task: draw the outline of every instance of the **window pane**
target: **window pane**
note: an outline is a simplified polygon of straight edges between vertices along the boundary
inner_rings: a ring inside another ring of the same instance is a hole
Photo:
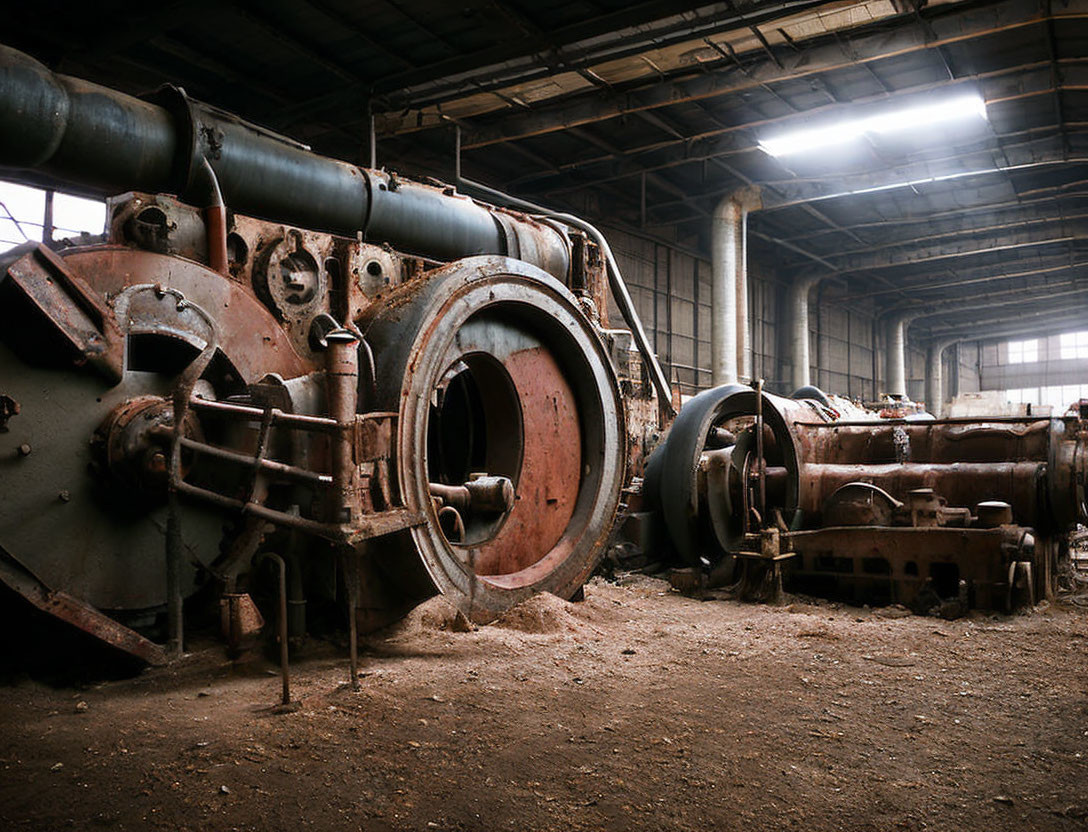
[[[1022,341],[1010,341],[1007,346],[1008,350],[1008,363],[1012,364],[1019,363],[1028,363],[1038,361],[1038,341],[1034,339]]]
[[[54,215],[55,237],[60,238],[77,235],[81,232],[92,234],[102,234],[105,226],[105,204],[99,201],[58,193],[54,197]]]
[[[1084,358],[1088,358],[1088,331],[1078,331],[1078,332],[1062,334],[1060,338],[1060,356],[1063,360]]]
[[[42,239],[45,205],[45,190],[0,181],[0,253],[29,240],[38,241]],[[106,209],[105,202],[57,193],[54,198],[54,239],[75,238],[82,232],[101,234],[105,229]]]
[[[44,214],[44,192],[38,189],[8,183],[0,182],[0,253],[29,240],[37,241],[41,240],[41,225]]]

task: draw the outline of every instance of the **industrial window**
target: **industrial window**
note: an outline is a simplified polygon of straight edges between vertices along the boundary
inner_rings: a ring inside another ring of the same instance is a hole
[[[46,192],[40,189],[0,181],[0,253],[28,241],[41,241],[45,224],[46,202]],[[81,234],[102,234],[105,226],[105,203],[61,193],[55,193],[53,202],[52,239],[77,237]]]
[[[1074,384],[1072,385],[1058,385],[1041,387],[1010,389],[1006,391],[1006,398],[1008,402],[1016,404],[1021,403],[1027,403],[1036,406],[1048,406],[1052,408],[1052,414],[1061,415],[1072,403],[1084,398],[1088,398],[1088,384]]]
[[[1062,334],[1060,337],[1060,355],[1061,359],[1073,359],[1088,358],[1088,330]]]
[[[1038,361],[1038,339],[1030,339],[1022,341],[1012,341],[1008,342],[1008,364],[1029,363]]]

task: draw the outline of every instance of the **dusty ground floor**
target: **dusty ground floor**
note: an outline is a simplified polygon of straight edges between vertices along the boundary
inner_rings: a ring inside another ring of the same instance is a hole
[[[945,621],[806,601],[775,607],[687,599],[653,578],[633,577],[617,585],[594,581],[579,604],[541,597],[516,610],[502,622],[470,632],[453,632],[440,606],[433,603],[364,651],[360,691],[347,688],[344,653],[331,645],[314,645],[309,658],[294,665],[295,712],[274,714],[280,682],[263,657],[232,664],[211,644],[175,666],[123,680],[57,687],[23,677],[8,681],[0,698],[0,828],[101,829],[628,830],[638,829],[961,830],[1084,829],[1088,821],[1088,614],[1056,605],[1031,615]]]

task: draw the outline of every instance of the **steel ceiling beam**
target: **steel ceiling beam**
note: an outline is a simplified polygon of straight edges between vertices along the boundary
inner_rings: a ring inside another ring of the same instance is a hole
[[[1062,229],[1047,228],[1045,223],[1035,227],[1020,228],[1013,226],[981,238],[951,242],[947,241],[904,249],[904,244],[895,245],[891,251],[885,247],[874,247],[869,251],[861,253],[846,252],[826,255],[826,259],[836,264],[840,273],[868,272],[977,256],[992,253],[1088,239],[1088,221],[1082,216],[1076,219],[1071,218]],[[1053,221],[1062,225],[1063,221],[1059,216]]]
[[[978,274],[968,277],[961,273],[950,272],[951,279],[943,280],[926,279],[925,282],[913,284],[900,284],[894,288],[876,290],[867,292],[848,294],[841,299],[845,301],[852,301],[883,296],[895,292],[902,293],[923,292],[968,286],[979,286],[984,284],[1048,274],[1052,275],[1080,269],[1088,269],[1088,261],[1072,261],[1064,254],[1059,257],[1041,261],[1039,265],[1030,268],[1009,272],[996,273],[988,266],[976,270]]]
[[[1062,304],[1059,308],[1049,308],[1031,309],[1015,313],[1006,313],[984,318],[977,318],[972,320],[942,327],[930,327],[929,337],[941,336],[972,329],[980,329],[989,327],[1022,325],[1026,327],[1039,323],[1041,319],[1049,318],[1063,325],[1067,322],[1075,326],[1088,326],[1088,304],[1080,304],[1071,310],[1069,304]]]
[[[822,6],[827,0],[788,0],[767,5],[753,2],[675,2],[671,0],[648,0],[546,32],[546,37],[530,35],[508,39],[493,47],[429,64],[415,70],[392,73],[374,81],[374,93],[391,98],[391,110],[437,103],[465,95],[534,80],[552,73],[553,67],[542,67],[536,56],[549,48],[556,54],[556,65],[569,70],[619,58],[744,25],[746,20],[771,20],[787,12]],[[351,86],[316,97],[280,114],[285,121],[293,121],[340,108],[359,96],[363,88]]]
[[[621,89],[610,95],[595,94],[570,98],[496,121],[465,136],[466,149],[548,133],[621,116],[635,111],[653,109],[684,102],[746,92],[767,84],[790,81],[918,52],[991,35],[1043,25],[1049,19],[1032,0],[1005,0],[988,6],[960,8],[940,6],[930,12],[930,22],[938,37],[934,40],[915,27],[901,27],[899,16],[840,38],[825,38],[798,53],[784,55],[782,70],[768,59],[749,66],[746,74],[736,70],[703,74],[669,83],[654,84],[637,90]],[[1058,21],[1088,19],[1088,1],[1070,0],[1069,10],[1053,16]],[[897,24],[890,32],[889,24]]]
[[[725,123],[705,107],[705,101],[695,101],[718,125],[713,129],[653,142],[624,150],[571,161],[560,168],[562,173],[572,175],[600,168],[599,176],[624,176],[625,164],[635,164],[640,169],[651,166],[669,167],[694,161],[739,155],[758,150],[758,141],[752,131],[786,124],[799,118],[843,112],[855,106],[888,100],[895,96],[911,96],[961,86],[974,86],[985,79],[999,79],[1021,90],[1025,84],[1040,94],[1051,92],[1049,62],[1038,61],[979,74],[894,90],[890,93],[863,96],[847,101],[843,100],[802,111],[778,95],[778,99],[792,111],[786,114],[735,123]],[[510,186],[533,186],[548,187],[549,172],[532,172],[511,182]],[[1069,59],[1069,63],[1079,63],[1067,82],[1081,86],[1088,85],[1088,66],[1080,66],[1086,59]],[[993,100],[1007,101],[1006,91],[994,90],[991,96]],[[1023,80],[1029,73],[1027,85]]]

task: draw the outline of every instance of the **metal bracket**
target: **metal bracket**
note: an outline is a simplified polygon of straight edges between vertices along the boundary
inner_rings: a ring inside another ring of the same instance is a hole
[[[62,258],[42,244],[8,266],[7,280],[54,325],[56,332],[77,355],[75,363],[79,365],[88,364],[113,384],[120,382],[123,372],[123,336],[114,315],[88,284],[76,274],[68,269]]]

